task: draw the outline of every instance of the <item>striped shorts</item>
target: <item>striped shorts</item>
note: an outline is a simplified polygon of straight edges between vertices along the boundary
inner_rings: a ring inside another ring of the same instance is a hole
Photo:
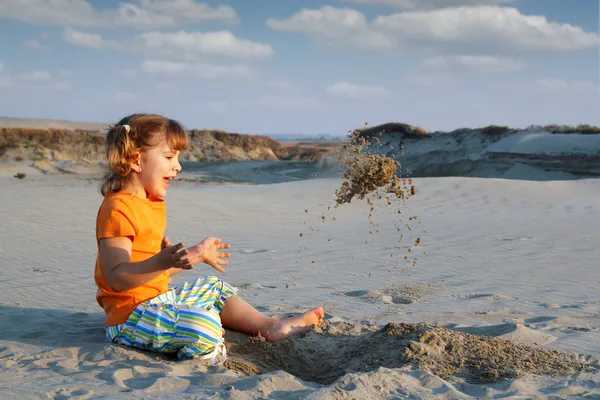
[[[237,293],[237,289],[214,276],[203,276],[194,281],[189,281],[137,306],[124,324],[117,325],[105,328],[108,342],[121,344],[145,350],[163,353],[177,353],[178,359],[210,359],[212,365],[216,365],[216,357],[221,356],[219,364],[225,361],[226,357],[220,314],[228,298]]]

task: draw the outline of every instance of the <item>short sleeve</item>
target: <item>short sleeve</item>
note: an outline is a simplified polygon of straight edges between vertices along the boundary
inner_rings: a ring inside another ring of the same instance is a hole
[[[132,208],[124,202],[118,199],[114,199],[113,201],[106,202],[101,208],[98,215],[97,228],[97,239],[117,237],[129,237],[132,241],[136,235],[137,232],[134,215]]]

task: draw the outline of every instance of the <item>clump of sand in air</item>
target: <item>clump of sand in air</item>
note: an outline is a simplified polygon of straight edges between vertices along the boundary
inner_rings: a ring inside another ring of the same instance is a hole
[[[417,193],[417,189],[412,179],[403,175],[400,162],[388,156],[378,153],[379,136],[383,135],[383,131],[368,140],[360,130],[349,131],[348,141],[344,142],[338,157],[340,164],[345,170],[342,179],[341,187],[335,191],[336,199],[336,208],[351,203],[353,199],[363,200],[366,198],[369,208],[368,220],[373,229],[369,230],[370,236],[379,232],[379,225],[373,219],[377,205],[372,199],[383,200],[381,206],[386,207],[401,204],[395,213],[402,220],[402,208],[406,206],[406,201]],[[402,243],[404,239],[403,228],[413,233],[410,223],[402,223],[398,221],[394,224],[399,235],[398,242]],[[408,253],[413,253],[413,248],[421,245],[422,240],[419,236],[408,249]],[[419,216],[411,216],[410,221],[417,221]],[[416,256],[412,261],[412,265],[416,265]],[[409,260],[408,254],[404,256],[404,260]],[[403,155],[402,148],[399,155]],[[391,254],[392,259],[395,254]]]
[[[411,226],[412,221],[419,224],[418,216],[410,216],[408,223],[402,221],[408,213],[407,200],[417,194],[417,188],[407,172],[403,171],[400,162],[393,158],[385,155],[379,149],[379,138],[384,132],[373,135],[366,135],[359,129],[351,130],[342,145],[332,156],[336,158],[344,171],[340,188],[335,190],[335,201],[334,208],[347,206],[353,202],[366,200],[368,204],[368,221],[370,225],[365,243],[369,243],[369,236],[380,233],[380,226],[374,218],[378,213],[388,213],[395,214],[394,218],[385,217],[385,222],[395,221],[396,241],[402,245],[395,244],[394,248],[403,248],[405,231],[407,235],[416,234]],[[423,242],[421,237],[411,239],[411,244],[407,249],[408,254],[402,257],[398,254],[389,254],[393,264],[396,269],[400,261],[407,264],[416,265],[417,259],[415,249],[421,246]],[[335,218],[327,218],[322,215],[322,222],[328,221],[335,222]],[[403,155],[404,149],[400,148],[396,157]],[[309,231],[314,231],[315,227],[309,227]],[[302,232],[299,237],[304,237]]]
[[[391,195],[401,200],[416,193],[416,186],[412,185],[412,179],[408,188],[406,179],[399,178],[397,171],[402,166],[398,161],[385,155],[377,154],[370,154],[367,149],[374,144],[378,143],[378,139],[373,143],[364,138],[359,131],[355,130],[350,133],[349,140],[342,145],[342,150],[339,155],[340,164],[345,168],[341,189],[335,190],[337,206],[352,202],[355,197],[361,200],[370,194],[380,194],[382,189],[386,194],[386,200],[391,201]]]

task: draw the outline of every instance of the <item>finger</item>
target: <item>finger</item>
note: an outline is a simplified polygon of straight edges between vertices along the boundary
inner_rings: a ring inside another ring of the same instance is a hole
[[[175,260],[181,260],[181,259],[189,254],[189,251],[186,249],[185,249],[178,251],[175,255]]]
[[[181,260],[177,262],[176,265],[178,268],[187,269],[192,269],[193,267],[193,265],[187,260]]]
[[[218,260],[217,263],[221,265],[227,266],[229,265],[228,261],[224,260]]]
[[[223,273],[226,271],[222,268],[217,266],[213,266],[213,268],[214,268],[220,272]]]
[[[218,257],[224,258],[226,257],[230,257],[230,253],[218,253]]]
[[[163,240],[166,247],[171,246],[172,244],[167,236],[165,236]]]
[[[172,247],[172,252],[175,253],[184,247],[184,244],[181,242],[173,246]]]
[[[174,263],[180,266],[182,265],[189,264],[191,265],[192,264],[190,260],[187,258],[179,258],[174,261]]]
[[[220,272],[224,273],[225,272],[224,268],[223,268],[217,264],[215,263],[213,264],[211,264],[211,266]]]
[[[222,243],[224,244],[220,244],[219,247],[219,249],[225,249],[230,248],[230,244]]]

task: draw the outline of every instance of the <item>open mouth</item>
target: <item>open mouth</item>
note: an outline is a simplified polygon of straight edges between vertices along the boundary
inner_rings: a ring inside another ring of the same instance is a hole
[[[169,187],[169,181],[175,178],[173,177],[164,177],[163,180],[164,183],[167,188]]]

